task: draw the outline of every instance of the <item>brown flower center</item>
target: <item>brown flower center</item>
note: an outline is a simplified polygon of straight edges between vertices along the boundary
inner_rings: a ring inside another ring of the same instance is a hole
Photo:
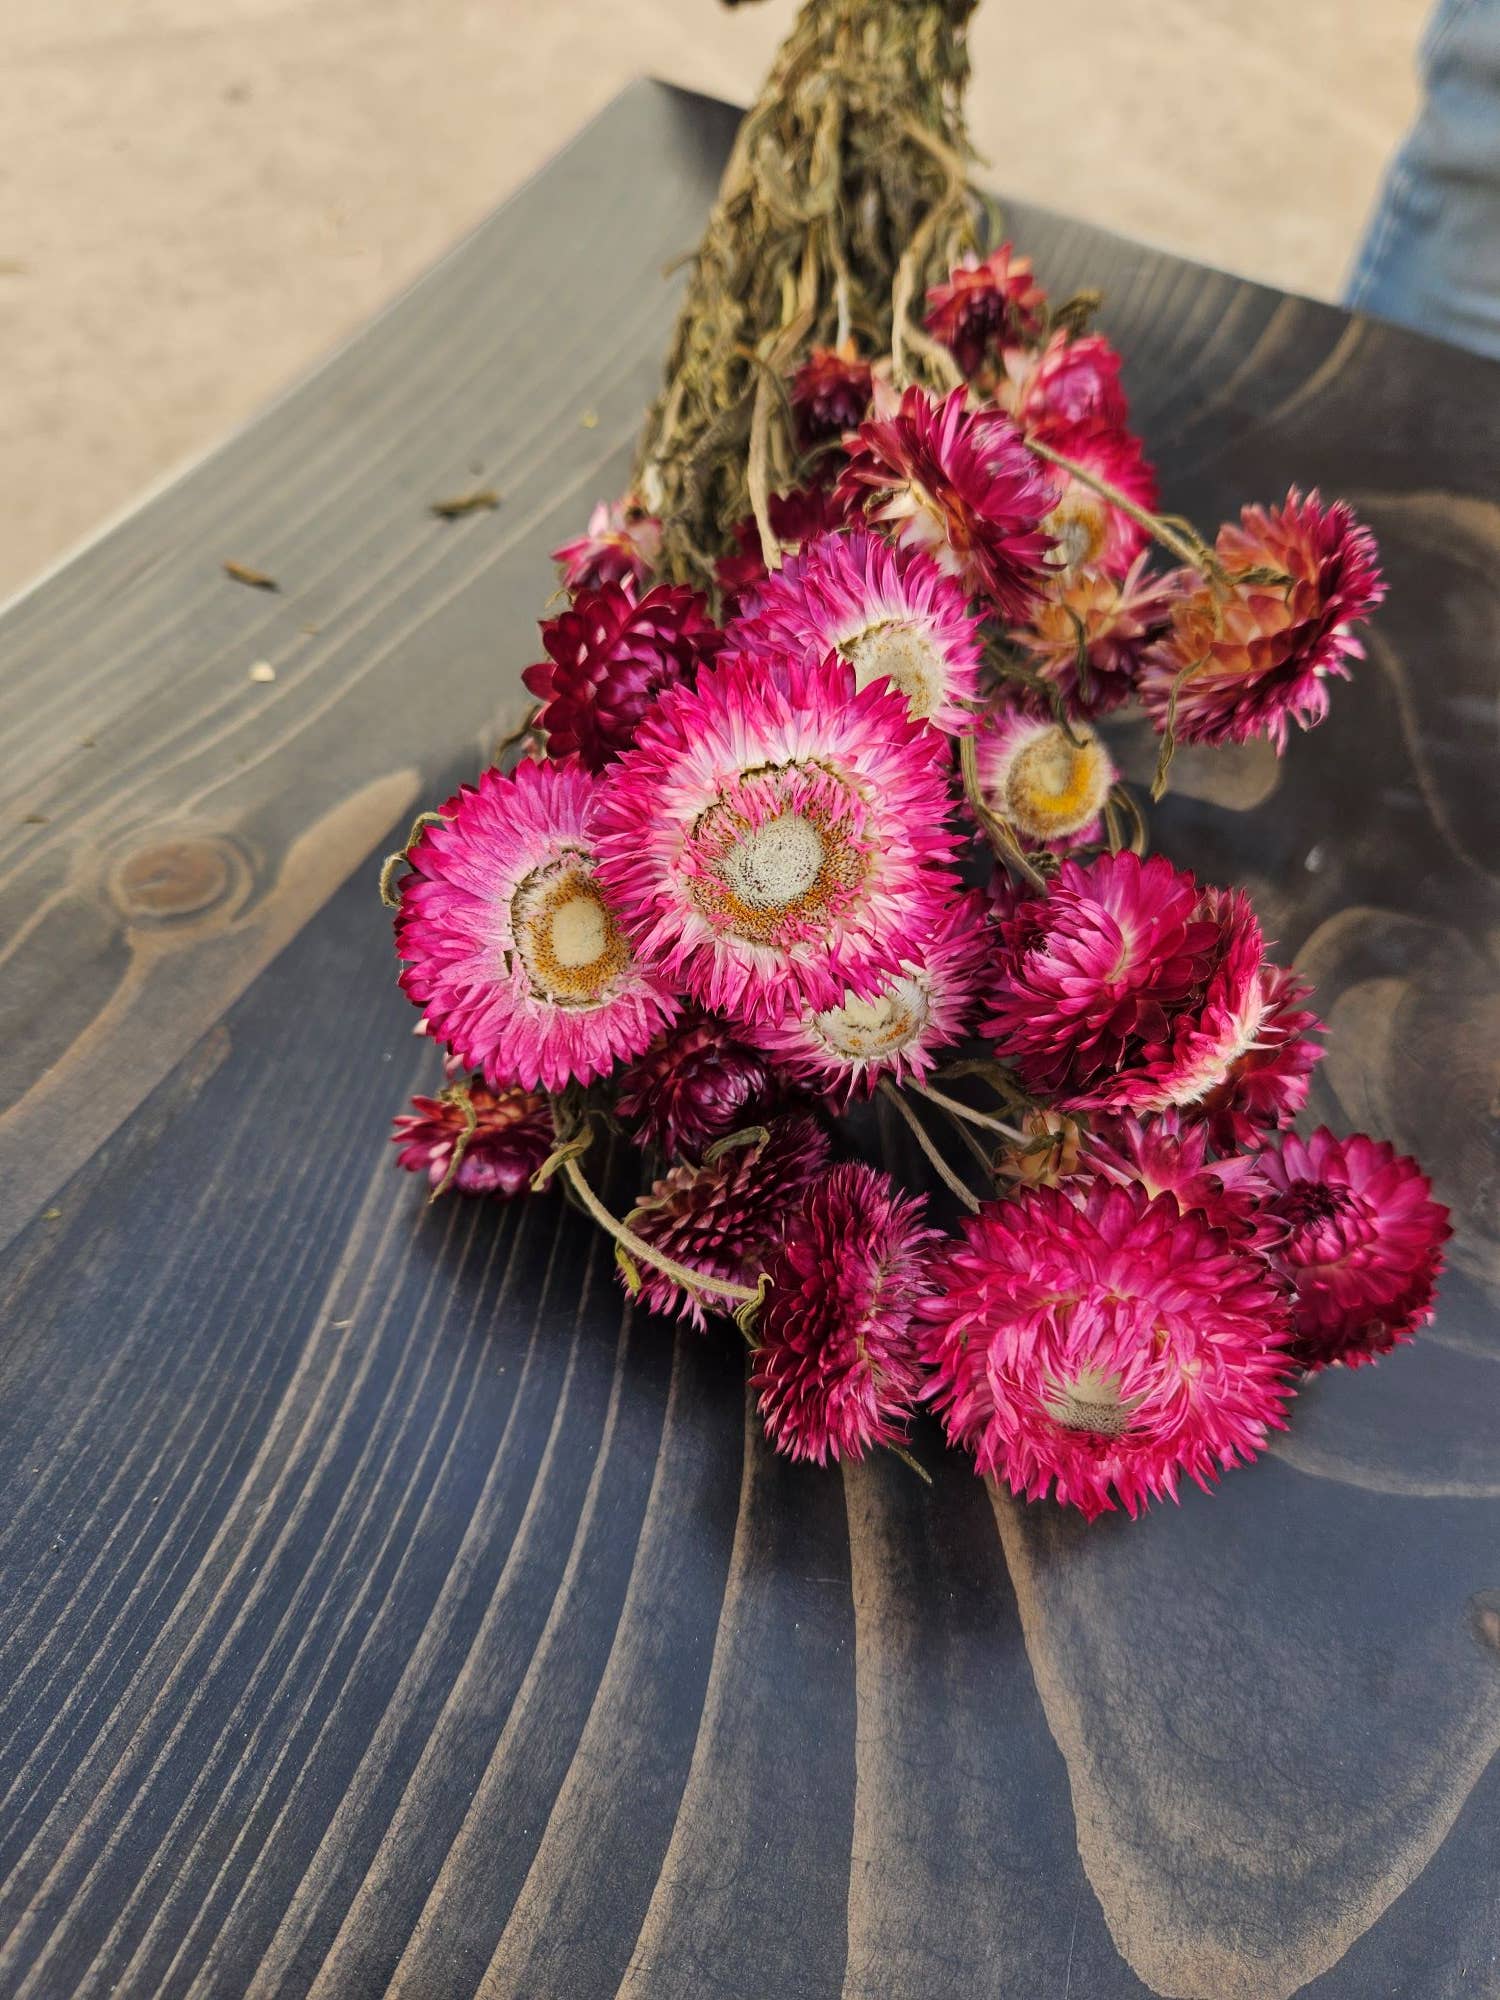
[[[592,880],[592,864],[582,853],[567,853],[531,872],[512,894],[510,917],[516,948],[535,995],[560,1006],[583,1008],[599,1004],[630,963],[629,946]]]

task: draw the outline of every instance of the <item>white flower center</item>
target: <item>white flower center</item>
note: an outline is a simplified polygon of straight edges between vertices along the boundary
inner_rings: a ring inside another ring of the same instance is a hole
[[[798,812],[786,812],[747,830],[719,861],[717,871],[738,902],[754,911],[780,910],[806,896],[817,882],[825,860],[825,844],[818,827]]]
[[[841,1005],[814,1015],[813,1028],[833,1053],[848,1061],[870,1061],[895,1055],[918,1039],[930,1014],[927,994],[914,979],[898,978],[886,992],[866,1001],[849,994]]]
[[[836,649],[852,665],[859,690],[884,677],[906,698],[912,716],[920,721],[931,718],[940,704],[944,687],[943,658],[926,630],[905,620],[891,620],[866,627],[839,640]]]
[[[1123,1400],[1119,1375],[1105,1376],[1086,1368],[1066,1383],[1053,1380],[1044,1402],[1046,1410],[1063,1429],[1117,1437],[1127,1431],[1140,1398]]]

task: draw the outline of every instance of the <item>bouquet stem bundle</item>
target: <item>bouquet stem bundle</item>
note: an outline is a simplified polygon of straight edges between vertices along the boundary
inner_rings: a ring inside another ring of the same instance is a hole
[[[1083,1510],[1138,1509],[1258,1454],[1309,1370],[1370,1363],[1429,1322],[1448,1224],[1418,1164],[1368,1136],[1296,1135],[1323,1032],[1294,973],[1270,960],[1249,899],[1148,854],[1146,814],[1109,753],[1110,717],[1134,703],[1159,733],[1158,795],[1177,743],[1272,742],[1320,722],[1383,590],[1374,542],[1346,505],[1294,489],[1208,538],[1158,507],[1156,475],[1130,425],[1119,354],[1090,326],[1096,295],[1056,301],[1008,242],[980,257],[962,118],[967,0],[809,0],[733,150],[642,441],[632,489],[556,554],[567,595],[523,680],[537,701],[510,768],[493,767],[418,824],[383,874],[407,991],[445,1055],[445,1086],[396,1120],[401,1162],[443,1194],[539,1196],[555,1181],[613,1239],[619,1280],[644,1309],[739,1325],[771,1444],[819,1464],[904,1448],[911,1416],[927,1404],[981,1473]],[[849,1153],[859,1104],[887,1107],[911,1137],[957,1233],[944,1235],[920,1194]],[[643,1188],[626,1216],[612,1214],[588,1176],[589,1151],[606,1132],[640,1149]]]

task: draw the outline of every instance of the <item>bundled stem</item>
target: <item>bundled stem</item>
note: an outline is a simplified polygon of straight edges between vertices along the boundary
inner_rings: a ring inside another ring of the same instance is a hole
[[[703,242],[697,252],[668,358],[665,385],[642,436],[633,482],[644,506],[665,523],[661,570],[676,580],[703,583],[739,522],[753,511],[766,540],[765,494],[795,476],[797,452],[784,407],[763,386],[767,370],[783,374],[806,344],[833,346],[849,334],[940,388],[953,380],[952,359],[913,321],[923,293],[975,242],[961,96],[969,74],[965,27],[977,0],[807,0],[761,94],[741,125]]]

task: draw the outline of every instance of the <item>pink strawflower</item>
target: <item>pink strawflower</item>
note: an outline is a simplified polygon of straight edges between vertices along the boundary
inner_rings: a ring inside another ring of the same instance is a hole
[[[1223,1153],[1262,1143],[1266,1129],[1288,1127],[1307,1101],[1312,1070],[1325,1052],[1311,1036],[1324,1032],[1320,1019],[1300,1004],[1311,991],[1292,971],[1266,961],[1260,972],[1259,1016],[1252,1041],[1230,1061],[1223,1079],[1203,1093],[1194,1110],[1207,1121],[1214,1145]]]
[[[636,747],[612,767],[593,820],[601,877],[639,950],[672,984],[712,1011],[751,1021],[773,1021],[792,1011],[838,1005],[848,990],[869,999],[929,935],[947,880],[934,865],[951,853],[943,738],[910,718],[900,697],[883,683],[856,692],[853,669],[832,655],[806,669],[790,662],[775,683],[744,660],[701,673],[695,688],[670,688],[641,722]]]
[[[1065,331],[1057,331],[1042,349],[1020,346],[1006,347],[1002,357],[1004,373],[997,387],[997,399],[1026,429],[1049,422],[1074,423],[1098,419],[1118,430],[1128,421],[1128,405],[1120,383],[1121,357],[1105,338],[1094,333],[1071,339]]]
[[[873,1447],[901,1442],[921,1383],[911,1314],[927,1288],[923,1270],[924,1252],[939,1233],[922,1225],[923,1201],[898,1192],[888,1176],[862,1163],[836,1165],[804,1196],[766,1268],[771,1284],[756,1323],[751,1383],[772,1446],[793,1459],[818,1463],[861,1460]]]
[[[554,1148],[553,1125],[543,1098],[515,1087],[494,1091],[475,1078],[465,1089],[475,1119],[449,1187],[463,1194],[512,1197],[527,1191],[532,1177]],[[443,1184],[468,1123],[460,1099],[447,1094],[440,1097],[414,1096],[411,1111],[396,1116],[391,1139],[401,1147],[397,1163],[406,1170],[425,1174],[434,1189]]]
[[[543,706],[539,721],[547,733],[549,754],[556,759],[577,754],[590,770],[600,771],[631,744],[641,717],[665,688],[692,676],[699,664],[714,655],[720,636],[699,593],[680,586],[659,585],[637,600],[630,585],[610,584],[579,592],[570,608],[541,624],[541,637],[549,659],[528,668],[521,678]]]
[[[1349,678],[1349,662],[1365,650],[1352,629],[1382,601],[1385,593],[1374,539],[1344,502],[1324,506],[1315,490],[1305,498],[1293,487],[1282,508],[1246,507],[1239,523],[1220,528],[1215,551],[1232,579],[1226,589],[1194,574],[1172,611],[1170,632],[1144,657],[1140,698],[1160,730],[1165,728],[1175,695],[1174,731],[1179,741],[1215,744],[1264,736],[1282,753],[1291,721],[1307,730],[1327,716],[1330,676]],[[1272,572],[1289,581],[1241,581],[1238,577],[1255,570]]]
[[[584,823],[595,785],[579,764],[527,761],[508,775],[491,768],[442,807],[442,823],[428,826],[410,853],[396,925],[402,988],[425,1013],[430,1032],[493,1085],[556,1088],[606,1074],[617,1058],[638,1053],[679,1009],[671,993],[635,957],[599,882]]]
[[[939,403],[914,385],[905,391],[896,415],[869,419],[847,443],[851,454],[836,490],[900,543],[926,548],[936,561],[1008,620],[1024,619],[1037,596],[1050,543],[1042,522],[1057,500],[1057,486],[1027,449],[1013,420],[992,407],[969,408],[966,390],[956,389]]]
[[[619,501],[598,503],[590,515],[587,534],[552,551],[552,559],[560,565],[564,586],[572,593],[628,582],[639,584],[649,577],[660,555],[661,523],[644,512],[631,498]]]
[[[693,1010],[665,1031],[621,1076],[615,1104],[619,1116],[637,1126],[641,1138],[672,1158],[696,1158],[717,1139],[761,1121],[782,1093],[768,1058],[737,1035],[727,1023]]]
[[[977,377],[996,347],[1039,332],[1047,294],[1035,282],[1029,257],[1016,256],[1007,242],[984,260],[970,255],[951,271],[948,279],[928,291],[925,324],[928,333],[948,347],[965,376]]]
[[[1182,572],[1150,573],[1148,552],[1141,552],[1122,579],[1091,570],[1054,578],[1032,611],[1030,624],[1011,631],[1010,641],[1028,655],[1037,672],[1055,685],[1074,712],[1090,716],[1105,713],[1131,698],[1146,649],[1167,630],[1173,605],[1182,590]]]
[[[1445,1242],[1451,1234],[1447,1209],[1432,1199],[1430,1183],[1415,1161],[1362,1134],[1341,1139],[1322,1127],[1307,1142],[1290,1134],[1277,1150],[1266,1148],[1259,1161],[1271,1190],[1267,1210],[1286,1231],[1275,1258],[1296,1292],[1292,1311],[1293,1356],[1310,1370],[1339,1362],[1354,1368],[1371,1362],[1430,1323]]]
[[[782,555],[791,554],[813,538],[849,525],[850,507],[831,484],[808,483],[769,497],[768,519]],[[715,576],[727,618],[767,577],[759,529],[753,516],[747,516],[733,527],[734,551],[719,558],[715,566]]]
[[[925,1079],[937,1058],[964,1038],[972,1022],[978,991],[996,944],[983,894],[975,889],[956,897],[941,910],[932,933],[869,998],[847,993],[841,1003],[824,1009],[807,1009],[751,1031],[781,1072],[840,1106],[872,1093],[883,1076],[898,1082]]]
[[[975,751],[981,793],[988,808],[1011,823],[1026,843],[1059,851],[1097,844],[1103,837],[1102,811],[1119,773],[1101,739],[1087,723],[1076,722],[1066,729],[1051,717],[1012,703],[990,708],[976,733]]]
[[[812,666],[831,650],[852,665],[857,688],[886,678],[904,696],[912,716],[952,734],[972,726],[971,708],[979,693],[980,625],[961,586],[922,549],[895,547],[864,528],[814,538],[761,585],[726,632],[724,658],[747,660],[773,676],[784,658]]]
[[[1198,1105],[1225,1082],[1237,1061],[1254,1045],[1266,1010],[1262,935],[1244,894],[1206,887],[1159,856],[1143,860],[1129,852],[1103,855],[1086,864],[1066,860],[1044,893],[1014,904],[1002,920],[1003,947],[987,1031],[998,1041],[1001,1059],[1015,1065],[1028,1087],[1071,1108],[1154,1111]]]
[[[925,1394],[937,1401],[950,1440],[972,1451],[980,1474],[1001,1476],[1015,1494],[1034,1500],[1050,1493],[1092,1518],[1120,1503],[1132,1516],[1151,1498],[1174,1497],[1183,1473],[1206,1489],[1221,1469],[1252,1459],[1285,1420],[1287,1299],[1263,1257],[1237,1244],[1198,1210],[1182,1211],[1174,1197],[1095,1182],[1076,1201],[1058,1188],[1029,1187],[965,1220],[961,1237],[932,1267],[936,1295],[917,1305],[921,1353],[935,1375]]]
[[[850,342],[838,349],[813,348],[792,378],[788,396],[798,420],[799,441],[804,449],[855,428],[866,416],[872,395],[872,371],[869,362],[859,359]]]
[[[811,1116],[795,1115],[773,1120],[763,1141],[729,1146],[702,1164],[677,1166],[655,1183],[626,1219],[628,1227],[653,1248],[679,1264],[717,1279],[753,1286],[777,1242],[827,1166],[830,1148],[826,1133]],[[648,1309],[685,1318],[702,1331],[707,1311],[729,1312],[733,1304],[706,1294],[702,1303],[666,1274],[642,1263],[639,1301]]]
[[[1085,570],[1099,570],[1110,576],[1125,577],[1149,540],[1145,530],[1088,484],[1052,465],[1047,470],[1060,484],[1059,497],[1043,524],[1056,543],[1049,561],[1069,578]],[[1145,458],[1140,440],[1121,426],[1096,418],[1072,422],[1050,420],[1034,427],[1030,435],[1116,489],[1145,511],[1155,510],[1158,489],[1154,470]]]

